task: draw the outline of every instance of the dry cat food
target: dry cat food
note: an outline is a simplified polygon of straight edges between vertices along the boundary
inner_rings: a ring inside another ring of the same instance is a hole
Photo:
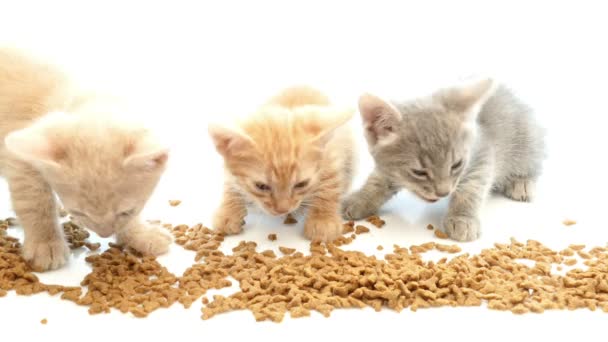
[[[282,254],[287,255],[293,254],[296,250],[297,249],[285,247],[284,246],[280,246],[279,249],[280,250]]]
[[[380,218],[380,217],[376,215],[372,215],[364,220],[372,224],[378,228],[382,228],[385,224],[385,221]]]
[[[272,241],[276,241],[277,239],[277,234],[272,233],[274,234],[269,234],[268,236],[268,240]]]
[[[438,238],[443,239],[447,239],[448,237],[448,235],[444,232],[438,229],[434,231],[434,235]]]
[[[44,325],[46,325],[48,322],[49,321],[45,318],[41,320],[40,323]]]
[[[429,230],[434,230],[435,229],[433,225],[431,224],[429,224],[425,227]]]
[[[565,226],[571,226],[576,224],[577,222],[573,220],[567,219],[562,222]]]
[[[288,214],[285,219],[283,223],[288,225],[292,225],[297,223],[298,221],[290,214]]]
[[[169,202],[170,206],[174,207],[178,206],[183,202],[180,200],[169,200]]]
[[[314,310],[328,317],[336,308],[356,308],[371,307],[378,311],[385,307],[395,310],[448,306],[486,306],[491,309],[512,311],[517,314],[538,313],[551,309],[584,309],[608,311],[608,253],[605,247],[586,249],[584,245],[571,245],[562,251],[554,251],[533,240],[522,242],[513,239],[508,243],[498,243],[473,255],[461,254],[449,259],[445,257],[437,261],[424,261],[424,253],[433,250],[449,253],[461,253],[460,246],[430,242],[406,248],[396,245],[391,252],[380,259],[357,251],[344,251],[336,245],[348,238],[343,236],[334,243],[310,243],[310,256],[284,247],[278,249],[289,254],[279,257],[272,250],[258,251],[256,243],[241,241],[228,256],[219,250],[223,236],[199,224],[192,226],[167,226],[181,246],[195,252],[198,263],[186,270],[182,276],[173,275],[150,257],[144,257],[114,245],[103,253],[86,257],[94,269],[82,282],[83,287],[66,287],[42,284],[19,255],[20,246],[18,241],[6,234],[0,236],[0,296],[11,290],[23,296],[45,291],[51,294],[61,293],[61,298],[88,306],[91,314],[109,311],[113,308],[140,317],[178,302],[187,307],[199,299],[203,303],[202,318],[207,320],[217,314],[237,310],[250,310],[257,320],[281,321],[287,313],[293,318],[308,316]],[[239,282],[238,290],[229,296],[202,297],[210,289],[231,286],[228,276]],[[561,275],[551,273],[552,268],[566,265],[582,256],[584,267],[572,269]],[[531,265],[520,260],[533,261]]]
[[[351,233],[355,231],[355,222],[353,221],[349,221],[343,224],[343,234]]]
[[[357,234],[361,234],[370,232],[370,229],[362,225],[357,225],[355,228],[355,233]]]

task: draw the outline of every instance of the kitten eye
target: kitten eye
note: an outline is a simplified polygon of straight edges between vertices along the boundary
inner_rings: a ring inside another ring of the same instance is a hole
[[[415,176],[420,177],[428,177],[428,175],[427,171],[422,170],[412,169],[411,171]]]
[[[295,184],[294,188],[302,188],[306,187],[309,183],[309,180],[305,180],[300,182],[299,182],[296,184]]]
[[[461,167],[463,163],[463,160],[462,159],[460,160],[454,164],[452,165],[451,169],[454,170],[455,170]]]
[[[131,210],[124,211],[119,213],[118,216],[123,217],[130,217],[135,211],[135,209],[131,209]]]
[[[256,181],[255,185],[259,190],[264,191],[270,191],[271,189],[272,188],[268,185],[263,183],[257,182]]]

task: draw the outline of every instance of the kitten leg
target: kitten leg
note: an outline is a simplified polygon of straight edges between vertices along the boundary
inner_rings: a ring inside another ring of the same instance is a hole
[[[116,231],[116,240],[118,244],[128,246],[143,254],[157,256],[167,252],[173,239],[169,233],[157,226],[155,226],[142,222],[140,218],[136,217],[127,224],[127,225]]]
[[[377,213],[381,206],[400,190],[377,171],[374,171],[368,178],[366,182],[362,188],[348,196],[343,202],[342,207],[342,214],[345,219],[352,220],[357,220],[365,218]]]
[[[479,162],[477,165],[473,165],[462,178],[451,198],[447,215],[444,220],[443,225],[446,232],[452,239],[459,241],[471,241],[477,239],[480,234],[480,222],[478,217],[478,213],[480,208],[490,191],[492,178],[492,168],[490,163]]]
[[[245,201],[240,194],[232,190],[227,186],[225,188],[221,205],[215,213],[213,219],[213,228],[225,234],[230,235],[240,233],[245,222],[245,218],[247,214],[246,202]]]
[[[508,180],[504,187],[503,191],[504,195],[516,201],[529,202],[531,201],[534,195],[535,181],[531,179],[523,177],[515,177]]]
[[[304,235],[309,239],[313,241],[324,242],[330,242],[341,236],[343,230],[342,221],[339,213],[340,205],[341,185],[336,181],[338,177],[329,177],[324,184],[320,185],[318,189],[309,202],[309,210],[304,227]]]
[[[62,266],[68,261],[70,250],[65,240],[63,230],[59,224],[57,213],[57,204],[53,191],[39,173],[28,165],[24,164],[19,167],[19,172],[7,176],[13,207],[24,230],[25,235],[23,247],[23,256],[30,264],[34,270],[41,271],[56,269]]]

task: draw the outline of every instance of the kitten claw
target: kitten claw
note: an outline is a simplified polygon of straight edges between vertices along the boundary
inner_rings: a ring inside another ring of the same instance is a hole
[[[213,219],[213,228],[222,233],[228,235],[232,235],[237,234],[241,232],[245,223],[244,218],[239,215],[228,215],[220,211],[221,212],[216,213]]]
[[[512,199],[516,201],[529,202],[532,200],[534,192],[534,187],[535,185],[533,181],[525,179],[515,179],[505,186],[504,192],[505,196]]]
[[[480,223],[478,219],[474,217],[462,216],[448,216],[444,221],[443,226],[447,234],[454,240],[463,242],[476,240],[480,235]]]
[[[342,204],[342,215],[344,219],[349,220],[358,220],[363,219],[372,215],[376,213],[377,209],[378,208],[374,208],[364,201],[359,197],[355,195],[351,195],[344,200]]]
[[[26,239],[23,246],[23,258],[28,261],[31,267],[36,271],[43,271],[57,269],[64,265],[68,261],[70,253],[69,247],[63,238],[58,238],[48,241],[34,242]]]
[[[304,235],[310,240],[316,242],[330,242],[342,235],[342,231],[343,227],[340,219],[338,215],[327,218],[311,218],[309,217],[306,221],[304,229]]]

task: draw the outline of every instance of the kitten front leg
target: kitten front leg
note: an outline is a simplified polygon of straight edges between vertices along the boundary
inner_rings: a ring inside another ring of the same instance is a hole
[[[341,187],[337,184],[332,184],[331,181],[321,185],[310,201],[309,212],[304,227],[304,233],[306,237],[312,241],[323,242],[330,242],[339,237],[342,233],[343,228],[341,219],[339,214]]]
[[[443,225],[446,232],[452,239],[459,241],[471,241],[477,239],[481,233],[478,215],[480,208],[490,191],[493,171],[491,162],[479,162],[470,167],[466,174],[463,176],[451,198],[447,215],[444,220]]]
[[[57,214],[57,204],[52,190],[48,184],[37,171],[24,164],[19,167],[19,172],[8,176],[7,180],[9,185],[13,208],[24,230],[25,237],[22,251],[24,259],[28,261],[32,268],[37,271],[56,269],[62,266],[68,261],[70,250],[65,240],[63,230],[59,224]]]
[[[164,254],[168,251],[169,246],[172,242],[172,238],[170,234],[159,227],[142,222],[139,216],[130,221],[127,225],[121,228],[116,231],[116,239],[118,244],[128,246],[145,255],[151,255],[155,256]]]
[[[213,219],[213,228],[227,235],[231,235],[240,233],[245,222],[244,220],[247,214],[246,202],[240,194],[232,190],[226,185],[223,196],[222,203],[215,213]]]
[[[345,219],[352,220],[356,220],[363,219],[377,213],[381,206],[400,190],[390,182],[386,177],[382,175],[375,169],[374,172],[370,175],[362,188],[348,196],[343,202],[342,207],[342,214]]]

